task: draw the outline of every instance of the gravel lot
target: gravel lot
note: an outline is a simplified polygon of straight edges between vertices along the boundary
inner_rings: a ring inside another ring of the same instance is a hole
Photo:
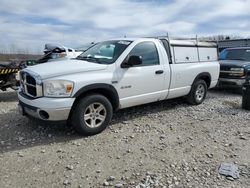
[[[182,99],[160,102],[122,110],[115,114],[110,127],[99,135],[84,138],[76,134],[73,129],[63,124],[54,124],[28,120],[17,113],[17,97],[14,91],[0,92],[0,187],[19,187],[27,188],[42,187],[70,187],[74,188],[81,187],[134,187],[138,188],[143,187],[147,188],[158,187],[250,187],[250,112],[241,109],[241,95],[228,92],[215,90],[210,91],[204,103],[198,106],[190,106]],[[240,171],[240,178],[235,180],[219,175],[218,168],[222,162],[236,163]]]

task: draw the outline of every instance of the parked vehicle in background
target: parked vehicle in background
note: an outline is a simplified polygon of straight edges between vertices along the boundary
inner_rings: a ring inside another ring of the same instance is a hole
[[[223,50],[220,54],[220,69],[219,84],[217,84],[221,87],[234,87],[241,88],[250,70],[250,47],[242,47],[238,48],[230,48]]]
[[[140,38],[134,39],[124,38],[101,42],[90,48],[74,59],[38,65],[27,68],[21,71],[21,86],[18,93],[19,103],[19,110],[24,115],[30,116],[44,120],[55,121],[66,120],[73,125],[78,132],[85,135],[91,135],[96,134],[104,130],[108,125],[112,117],[114,111],[120,109],[152,102],[186,96],[189,103],[196,105],[200,104],[204,101],[208,88],[212,88],[216,86],[219,75],[219,65],[218,60],[217,47],[214,43],[182,40],[169,40],[166,38]]]
[[[18,64],[14,62],[0,62],[0,90],[5,91],[6,91],[6,89],[10,88],[14,90],[17,90],[19,85],[19,81],[16,79],[18,71],[22,68],[22,64]]]
[[[31,66],[43,63],[55,61],[60,61],[68,59],[75,58],[79,55],[84,51],[83,49],[86,48],[85,50],[92,46],[95,44],[91,43],[83,46],[82,47],[82,48],[77,50],[59,45],[47,44],[45,46],[44,52],[44,56],[43,56],[37,60],[33,59],[24,60],[18,61],[0,62],[0,90],[6,91],[7,88],[11,88],[15,90],[17,90],[19,85],[19,76],[18,72],[22,69],[28,67],[26,66]]]
[[[68,59],[75,58],[83,52],[83,51],[76,50],[72,48],[69,48],[64,46],[52,44],[45,44],[44,55],[43,57],[37,60],[35,64],[37,64],[54,61],[59,61]]]

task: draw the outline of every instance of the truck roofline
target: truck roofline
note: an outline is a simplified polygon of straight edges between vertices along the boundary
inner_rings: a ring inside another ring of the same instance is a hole
[[[170,45],[177,46],[191,46],[198,47],[196,46],[203,47],[217,47],[217,44],[215,42],[203,41],[196,40],[192,39],[170,39],[167,37],[159,37],[161,38],[153,37],[139,37],[135,38],[115,38],[107,40],[103,40],[105,41],[114,40],[124,40],[133,42],[138,41],[148,41],[164,39],[168,41],[169,41]]]

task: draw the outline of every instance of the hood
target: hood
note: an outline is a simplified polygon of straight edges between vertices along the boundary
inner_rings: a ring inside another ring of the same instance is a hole
[[[234,60],[221,60],[219,61],[221,66],[225,66],[240,67],[244,67],[248,65],[250,65],[250,62],[248,61]]]
[[[106,69],[108,65],[94,63],[81,60],[76,60],[70,59],[72,60],[56,61],[40,64],[26,68],[25,70],[33,72],[37,74],[43,79],[45,79],[53,77],[66,75],[71,74],[80,73],[85,72],[102,70]]]

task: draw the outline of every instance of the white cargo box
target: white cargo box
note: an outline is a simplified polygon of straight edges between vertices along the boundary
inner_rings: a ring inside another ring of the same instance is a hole
[[[217,47],[216,43],[210,42],[202,42],[194,40],[170,40],[170,45],[172,57],[172,62],[177,64],[178,63],[193,63],[198,62],[217,61],[218,59],[218,54]]]

